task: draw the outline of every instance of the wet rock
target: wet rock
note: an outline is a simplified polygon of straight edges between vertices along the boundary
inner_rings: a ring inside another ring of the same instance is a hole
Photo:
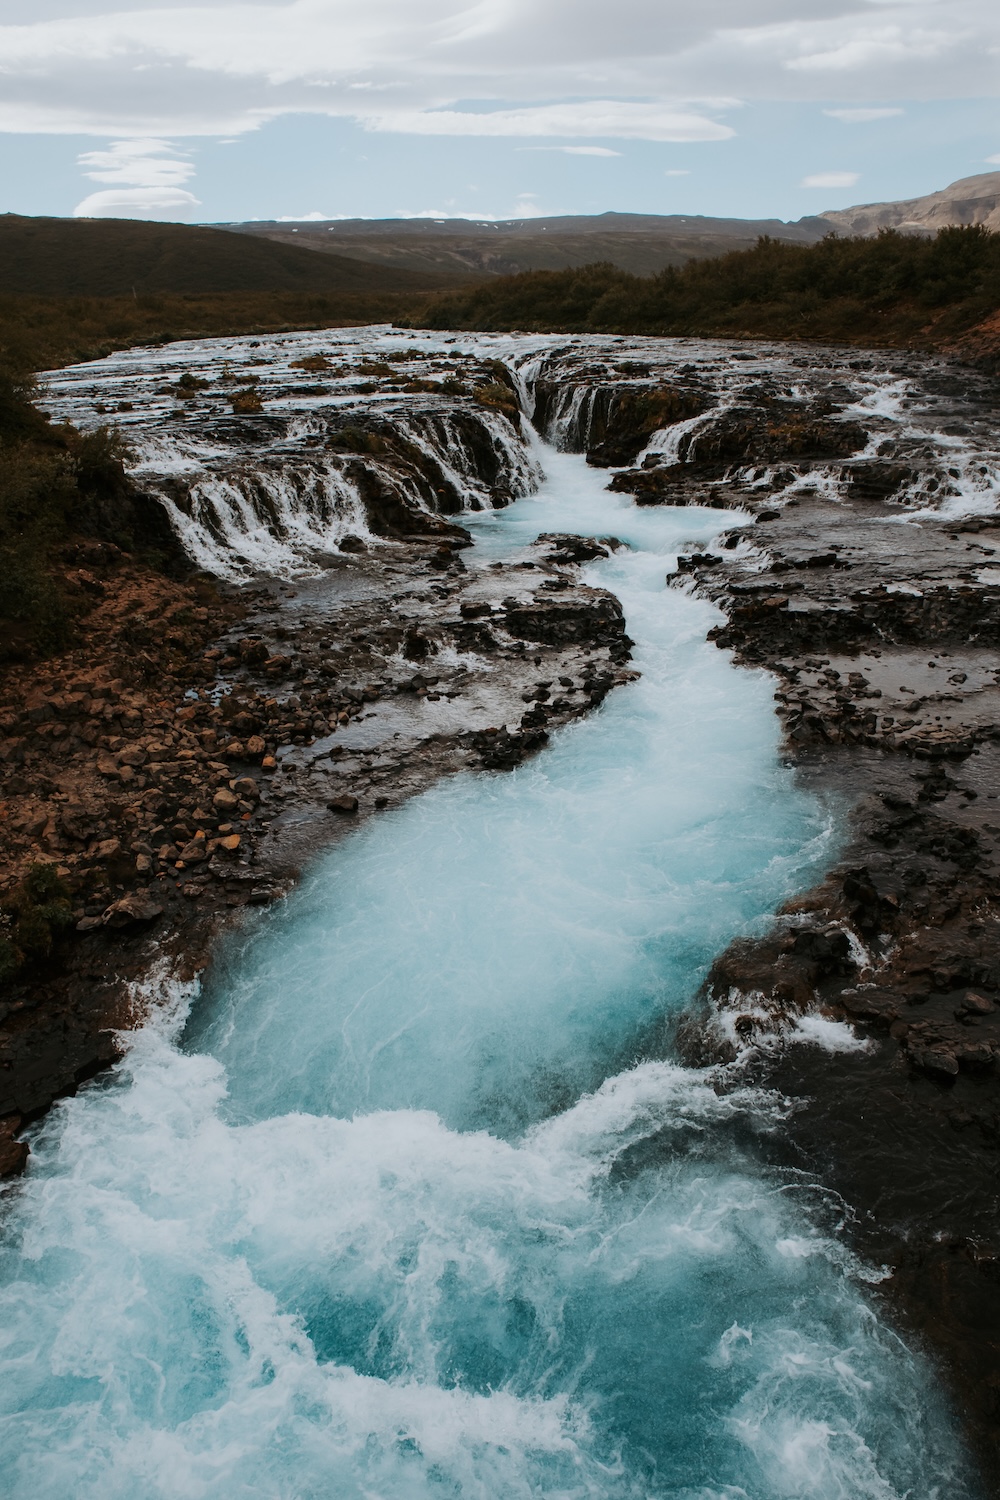
[[[102,925],[116,931],[133,927],[148,926],[163,914],[164,907],[150,898],[136,894],[124,897],[107,908],[102,919]]]
[[[344,794],[328,800],[326,804],[328,810],[343,815],[352,815],[357,813],[359,808],[359,802],[356,796],[349,794]]]
[[[942,1047],[929,1047],[912,1051],[910,1055],[914,1065],[930,1076],[941,1081],[948,1081],[956,1078],[959,1072],[959,1064],[955,1053]]]
[[[0,1119],[0,1179],[19,1174],[24,1168],[27,1162],[29,1151],[28,1144],[15,1138],[22,1127],[21,1117],[15,1115]]]

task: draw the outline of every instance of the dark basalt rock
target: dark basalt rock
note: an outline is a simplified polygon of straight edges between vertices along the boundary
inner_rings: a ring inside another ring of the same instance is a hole
[[[563,645],[588,641],[606,645],[625,645],[627,641],[622,608],[614,597],[603,593],[578,590],[574,598],[568,600],[535,598],[528,603],[508,607],[503,618],[504,627],[512,636],[523,640]]]
[[[849,498],[859,500],[884,501],[914,483],[918,476],[916,471],[907,465],[876,460],[867,460],[845,465],[840,472],[845,481]]]

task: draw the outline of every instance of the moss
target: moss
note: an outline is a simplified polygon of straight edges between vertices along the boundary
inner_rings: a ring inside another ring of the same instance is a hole
[[[44,962],[52,956],[60,938],[72,925],[72,915],[68,889],[51,865],[37,863],[32,866],[3,906],[3,916],[6,932],[0,935],[0,983],[13,983],[30,964]]]

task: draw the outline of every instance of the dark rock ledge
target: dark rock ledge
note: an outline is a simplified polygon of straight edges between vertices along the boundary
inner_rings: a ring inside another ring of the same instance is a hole
[[[849,1231],[868,1260],[892,1269],[880,1289],[952,1372],[961,1410],[990,1480],[1000,1477],[997,1442],[1000,1407],[1000,866],[1000,567],[1000,516],[952,520],[933,513],[903,515],[888,499],[900,480],[856,463],[839,494],[801,489],[777,509],[734,490],[724,503],[748,503],[758,514],[755,526],[723,537],[712,553],[683,557],[677,581],[716,600],[728,618],[712,634],[740,663],[772,671],[788,752],[805,784],[851,810],[839,858],[821,883],[781,912],[765,938],[735,943],[713,966],[699,1008],[682,1022],[681,1043],[691,1062],[741,1058],[747,1071],[798,1101],[777,1151],[783,1164],[815,1175],[850,1207]],[[868,1048],[836,1053],[808,1045],[780,1045],[804,1014],[815,1013],[850,1025]]]
[[[551,535],[502,564],[473,572],[461,559],[465,534],[446,540],[427,538],[331,557],[316,578],[235,591],[206,580],[176,583],[99,547],[89,559],[97,595],[75,650],[46,662],[8,669],[0,690],[0,991],[0,1176],[21,1171],[27,1156],[22,1127],[120,1055],[116,1032],[139,1023],[135,988],[164,956],[182,979],[203,969],[220,928],[287,891],[304,863],[367,816],[379,816],[441,777],[462,768],[507,771],[545,744],[550,730],[588,712],[631,673],[622,611],[613,595],[581,584],[578,565],[619,544]]]

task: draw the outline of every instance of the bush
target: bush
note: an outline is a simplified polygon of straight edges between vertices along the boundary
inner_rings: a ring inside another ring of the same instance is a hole
[[[72,924],[69,891],[52,866],[39,863],[33,865],[3,907],[3,916],[7,931],[0,934],[0,983],[8,984],[16,980],[30,963],[42,962],[50,957],[60,937]]]
[[[607,262],[563,271],[539,271],[498,279],[463,293],[446,295],[429,303],[425,321],[432,328],[691,335],[725,334],[823,338],[867,344],[929,341],[974,326],[1000,307],[1000,235],[975,226],[946,228],[932,238],[885,231],[871,239],[828,237],[811,247],[763,238],[751,249],[668,268],[653,277],[636,277]]]

